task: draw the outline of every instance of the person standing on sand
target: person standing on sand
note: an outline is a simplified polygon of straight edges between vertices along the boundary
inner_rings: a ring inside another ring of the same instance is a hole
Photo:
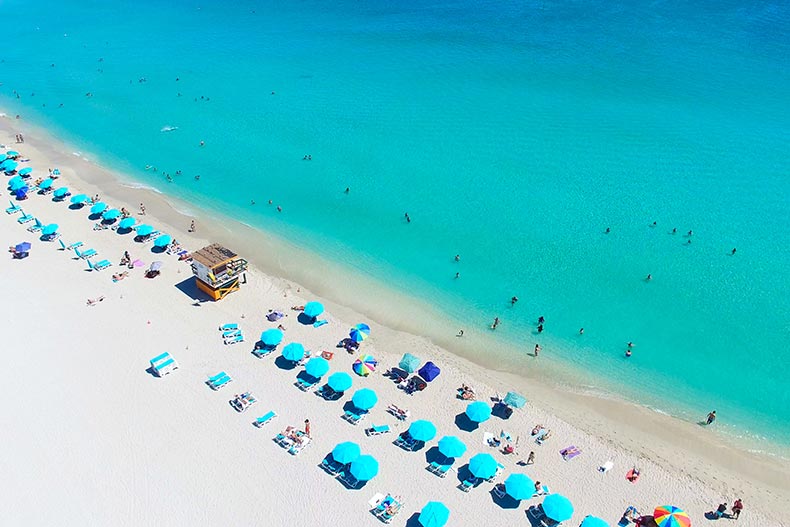
[[[538,357],[539,353],[542,349],[542,348],[539,344],[535,344],[534,352],[534,356],[537,357]]]
[[[195,232],[196,228],[195,224],[195,220],[192,220],[189,228],[189,232]]]
[[[304,423],[304,427],[305,435],[309,438],[311,438],[311,426],[310,421],[309,419],[305,419]]]
[[[141,201],[140,206],[140,215],[145,215],[145,210],[146,210],[144,205]]]
[[[743,508],[743,504],[741,499],[739,498],[737,499],[736,499],[732,506],[732,518],[736,520],[738,519],[741,512]]]
[[[706,425],[711,425],[716,419],[716,411],[714,410],[707,415]]]
[[[535,452],[531,450],[526,461],[526,464],[529,465],[534,464],[535,456]]]

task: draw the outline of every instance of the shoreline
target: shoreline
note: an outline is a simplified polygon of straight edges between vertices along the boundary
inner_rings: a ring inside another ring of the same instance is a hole
[[[421,336],[438,327],[454,331],[447,319],[413,298],[383,289],[367,276],[353,276],[353,285],[337,278],[349,276],[350,269],[324,260],[276,236],[241,223],[231,225],[228,220],[150,188],[134,188],[133,184],[123,182],[121,176],[90,161],[71,155],[68,148],[43,130],[31,128],[26,122],[3,118],[0,131],[11,138],[18,128],[26,135],[26,144],[19,149],[41,152],[41,157],[60,167],[68,184],[88,194],[100,193],[117,205],[136,211],[140,202],[146,203],[147,215],[161,225],[169,225],[168,231],[191,250],[206,239],[225,243],[245,257],[274,283],[294,295],[343,300],[344,306],[330,300],[325,302],[330,312],[340,320],[355,320],[364,312],[364,319],[375,321],[376,349],[395,354],[408,341],[419,341],[435,350],[439,360],[502,392],[512,388],[525,394],[532,405],[609,444],[695,477],[709,488],[721,488],[723,496],[740,486],[752,507],[759,503],[765,503],[765,511],[777,510],[790,486],[785,475],[790,466],[786,460],[747,452],[725,443],[719,434],[712,434],[695,425],[627,401],[574,393],[554,378],[548,381],[539,377],[554,372],[543,360],[538,368],[525,368],[525,377],[471,362],[476,339],[438,339],[434,341]],[[351,290],[365,290],[379,298],[378,305],[359,300],[348,302]],[[199,215],[197,237],[185,232],[191,218],[178,211],[191,209]],[[420,315],[406,318],[387,309],[388,304],[412,306]],[[727,479],[708,477],[708,469],[712,466]],[[315,264],[296,267],[287,264],[297,261]],[[255,240],[256,251],[247,250],[250,240]]]

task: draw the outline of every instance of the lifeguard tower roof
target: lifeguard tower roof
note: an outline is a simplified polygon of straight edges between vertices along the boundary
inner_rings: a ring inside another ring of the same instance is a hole
[[[191,255],[194,261],[198,262],[209,269],[213,269],[224,264],[226,264],[235,259],[238,255],[231,250],[218,244],[213,244],[192,253]]]

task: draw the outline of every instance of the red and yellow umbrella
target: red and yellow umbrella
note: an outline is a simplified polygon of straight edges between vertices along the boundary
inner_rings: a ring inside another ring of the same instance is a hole
[[[656,508],[653,515],[656,523],[659,527],[691,527],[691,521],[687,513],[681,509],[677,507],[669,505],[670,506],[661,506]]]

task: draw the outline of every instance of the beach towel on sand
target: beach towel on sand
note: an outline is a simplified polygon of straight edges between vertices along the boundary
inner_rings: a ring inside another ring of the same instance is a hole
[[[559,451],[565,461],[572,459],[580,454],[581,454],[581,450],[576,447],[572,445],[568,447]]]
[[[314,328],[317,328],[322,326],[326,324],[328,324],[328,320],[318,320],[313,323]]]

